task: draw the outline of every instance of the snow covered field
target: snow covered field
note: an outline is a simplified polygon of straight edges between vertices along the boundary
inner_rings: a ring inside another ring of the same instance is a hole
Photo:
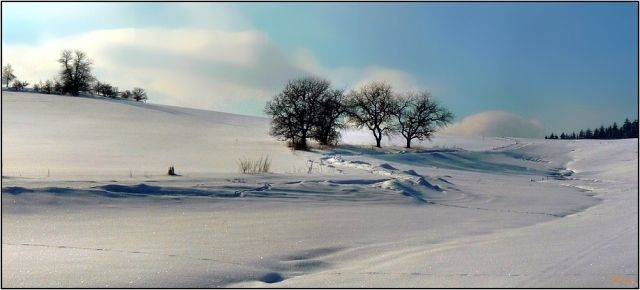
[[[373,138],[365,132],[347,131],[339,148],[309,152],[293,152],[267,134],[267,119],[191,109],[100,99],[2,92],[2,287],[402,287],[638,287],[638,139],[578,141],[439,136],[408,151],[400,147],[402,140],[385,140],[383,150],[371,148]],[[241,158],[257,158],[268,154],[273,161],[271,174],[245,175],[238,173],[237,161]],[[169,165],[181,176],[166,176]]]

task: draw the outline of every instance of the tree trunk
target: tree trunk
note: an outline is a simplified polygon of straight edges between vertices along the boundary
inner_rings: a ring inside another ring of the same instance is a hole
[[[380,142],[382,135],[381,137],[381,133],[380,136],[378,135],[376,130],[374,129],[369,129],[372,131],[374,138],[376,141],[376,147],[380,148],[381,147]]]
[[[328,146],[329,141],[329,137],[328,134],[322,133],[320,138],[318,138],[319,144],[320,145]]]
[[[374,136],[376,140],[376,147],[381,148],[381,143],[382,135],[382,130],[378,128],[377,127],[374,131]]]
[[[411,143],[411,138],[406,138],[406,148],[412,148],[410,147]]]
[[[307,137],[307,133],[305,131],[302,136],[301,141],[300,140],[301,144],[300,145],[302,150],[306,150],[308,149],[306,141]]]

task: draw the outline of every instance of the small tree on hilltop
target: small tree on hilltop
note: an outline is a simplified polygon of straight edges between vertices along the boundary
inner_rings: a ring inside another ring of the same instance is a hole
[[[372,132],[376,141],[376,147],[380,148],[382,136],[388,132],[391,128],[392,112],[396,101],[394,97],[390,86],[383,82],[372,82],[351,93],[349,97],[348,105],[349,109],[349,120],[358,127],[365,127]]]
[[[80,92],[90,91],[91,85],[95,78],[92,74],[91,69],[92,61],[88,59],[85,53],[79,50],[72,51],[70,50],[65,50],[61,54],[61,56],[58,60],[62,67],[60,74],[61,81],[63,85],[63,93],[68,93],[75,96],[79,95]]]
[[[282,140],[289,141],[292,147],[297,150],[307,150],[307,139],[313,136],[312,131],[318,119],[318,114],[320,110],[320,101],[330,88],[330,83],[328,80],[314,77],[304,77],[299,79],[291,80],[287,83],[284,89],[271,100],[267,102],[264,112],[272,117],[270,134]]]
[[[107,84],[104,88],[104,96],[110,98],[117,98],[119,94],[119,92],[118,87],[112,86]]]
[[[14,75],[14,71],[11,65],[10,64],[6,64],[8,65],[3,66],[2,71],[2,83],[6,85],[7,88],[9,88],[9,84],[14,80],[16,79],[16,76]]]
[[[117,88],[115,88],[111,85],[107,83],[97,82],[94,85],[93,91],[100,95],[104,97],[108,97],[113,98],[118,95],[117,94]]]
[[[54,85],[53,81],[49,80],[46,80],[44,84],[43,84],[41,88],[42,92],[46,93],[47,94],[51,94],[54,90]]]
[[[33,88],[34,92],[38,92],[38,93],[42,91],[42,88],[43,84],[41,80],[39,83],[35,83],[33,86]]]
[[[121,92],[121,94],[120,94],[123,99],[129,99],[133,97],[133,93],[129,90],[124,90],[126,91]]]
[[[430,92],[424,91],[419,93],[408,93],[403,97],[398,99],[392,111],[394,117],[393,130],[401,134],[406,140],[406,148],[411,148],[411,140],[416,139],[421,140],[428,139],[440,128],[451,122],[453,118],[453,114],[445,108],[439,105],[433,98]]]
[[[64,85],[61,81],[56,79],[53,85],[53,89],[54,93],[59,94],[63,94],[65,93],[64,89]]]
[[[133,99],[138,102],[143,102],[147,100],[147,95],[144,89],[140,88],[134,88],[131,93]]]
[[[91,88],[91,92],[97,95],[102,95],[103,91],[103,86],[105,85],[101,82],[96,80],[93,84]]]
[[[12,88],[16,91],[21,91],[25,89],[29,84],[29,83],[25,81],[21,81],[16,79],[16,80],[13,81]]]

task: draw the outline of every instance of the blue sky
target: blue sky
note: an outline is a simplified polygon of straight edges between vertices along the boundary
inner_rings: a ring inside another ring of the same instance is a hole
[[[27,64],[25,53],[57,48],[66,45],[86,50],[94,57],[97,77],[124,86],[140,86],[148,88],[152,102],[219,110],[248,114],[260,114],[265,100],[278,91],[287,79],[306,74],[325,76],[337,85],[348,89],[374,79],[386,79],[398,89],[428,89],[455,113],[458,123],[468,117],[487,112],[500,111],[539,127],[545,132],[593,127],[638,116],[637,30],[638,16],[637,3],[270,3],[97,3],[3,3],[2,27],[3,63],[12,63],[19,77],[43,78],[55,72],[55,56],[51,61],[53,66]],[[179,82],[189,84],[188,98],[165,84],[175,74]],[[131,74],[122,77],[122,70]]]

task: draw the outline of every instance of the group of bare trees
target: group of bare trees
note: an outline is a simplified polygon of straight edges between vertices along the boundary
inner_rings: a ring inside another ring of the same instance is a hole
[[[2,84],[6,85],[7,89],[11,86],[14,90],[18,91],[22,90],[28,86],[30,84],[27,82],[18,80],[14,73],[14,71],[11,65],[9,64],[8,64],[2,68]]]
[[[92,68],[93,62],[87,57],[86,53],[80,50],[63,50],[60,58],[56,61],[61,64],[61,69],[57,77],[53,80],[41,81],[33,85],[33,91],[48,94],[59,94],[63,95],[67,94],[77,96],[83,93],[95,94],[107,97],[114,98],[121,97],[125,99],[132,99],[138,101],[147,101],[147,96],[145,90],[141,88],[136,88],[119,92],[117,87],[98,81],[92,72]],[[12,83],[11,88],[17,91],[25,89],[30,83],[19,81],[16,77],[10,63],[2,68],[2,83],[9,88],[9,84]]]
[[[372,82],[349,92],[331,87],[330,80],[314,77],[305,77],[289,81],[283,90],[267,103],[265,113],[272,117],[270,134],[289,143],[292,148],[302,150],[308,149],[307,139],[313,139],[321,145],[335,145],[340,137],[340,130],[347,127],[365,128],[371,131],[375,139],[377,147],[381,147],[382,136],[398,134],[405,138],[407,148],[411,148],[411,141],[415,139],[422,140],[430,138],[438,129],[452,121],[453,114],[437,102],[428,91],[401,93],[394,92],[389,84],[382,82]]]
[[[93,86],[92,91],[96,94],[102,96],[111,98],[115,98],[119,97],[123,99],[131,99],[139,102],[147,100],[147,95],[144,89],[137,87],[130,90],[126,90],[119,92],[118,88],[107,83],[103,83],[98,81],[96,81]]]
[[[340,133],[336,130],[343,126],[342,117],[345,112],[343,91],[332,88],[328,80],[318,78],[308,77],[288,82],[282,92],[278,94],[266,105],[265,112],[272,117],[271,135],[287,140],[293,149],[307,149],[307,139],[314,139],[322,145],[329,145],[337,140]]]

